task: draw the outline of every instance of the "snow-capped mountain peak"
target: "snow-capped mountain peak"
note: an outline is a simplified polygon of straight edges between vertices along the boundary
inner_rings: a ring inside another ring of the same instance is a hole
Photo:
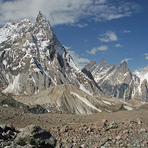
[[[72,84],[79,88],[84,90],[90,94],[96,94],[100,95],[101,93],[95,83],[81,72],[76,66],[72,58],[62,45],[58,40],[51,27],[49,22],[46,19],[40,11],[34,24],[30,23],[30,21],[26,19],[19,22],[10,23],[6,25],[0,29],[0,57],[1,61],[0,62],[0,89],[7,93],[20,94],[30,94],[37,93],[40,91],[55,85],[63,84],[67,83]]]

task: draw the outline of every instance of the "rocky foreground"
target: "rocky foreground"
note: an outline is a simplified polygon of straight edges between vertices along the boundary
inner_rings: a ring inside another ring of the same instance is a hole
[[[34,114],[27,112],[20,108],[14,108],[10,107],[0,106],[0,147],[3,148],[39,148],[37,147],[44,148],[48,147],[63,148],[88,148],[98,148],[123,147],[127,148],[148,147],[148,116],[147,118],[148,110],[146,109],[142,109],[130,111],[122,111],[111,113],[98,113],[90,115],[75,115],[54,113],[40,114]]]

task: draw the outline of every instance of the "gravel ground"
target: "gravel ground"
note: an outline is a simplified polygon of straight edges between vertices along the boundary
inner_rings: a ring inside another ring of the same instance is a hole
[[[71,147],[79,148],[80,147],[88,148],[103,147],[101,148],[110,147],[136,147],[134,148],[140,147],[144,147],[144,148],[148,147],[148,109],[144,109],[129,111],[122,111],[111,113],[98,113],[90,115],[78,115],[50,113],[44,114],[34,114],[25,112],[21,109],[9,107],[0,107],[0,124],[7,124],[12,123],[15,127],[22,128],[32,124],[37,125],[49,131],[52,135],[52,136],[56,138],[57,142],[57,148],[64,147],[70,148]],[[106,120],[105,124],[103,119]]]

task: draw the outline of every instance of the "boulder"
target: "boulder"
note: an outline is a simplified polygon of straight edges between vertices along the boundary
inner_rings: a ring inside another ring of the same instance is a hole
[[[33,125],[30,125],[20,130],[20,132],[16,138],[15,141],[17,145],[23,146],[30,145],[37,146],[39,148],[43,147],[46,148],[51,148],[55,147],[56,143],[56,141],[54,137],[50,134],[50,132],[43,129],[41,129],[41,127]]]

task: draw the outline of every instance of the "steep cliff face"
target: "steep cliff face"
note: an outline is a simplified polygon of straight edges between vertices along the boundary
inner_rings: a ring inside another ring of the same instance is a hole
[[[86,92],[92,95],[100,95],[101,91],[96,86],[96,84],[79,70],[74,63],[72,58],[62,45],[58,40],[51,27],[47,20],[44,17],[40,11],[33,25],[28,19],[23,20],[18,23],[7,23],[4,27],[0,29],[0,88],[3,92],[7,93],[20,94],[33,94],[50,87],[51,86],[68,83],[72,84]]]
[[[136,84],[134,88],[133,95],[132,93],[133,97],[138,98],[140,97],[138,96],[141,96],[140,99],[145,101],[148,102],[148,67],[146,67],[141,71],[139,71],[137,70],[133,72],[134,78],[136,83],[134,84]]]
[[[141,74],[145,72],[141,72],[141,73],[137,71],[133,73],[131,73],[131,72],[127,65],[126,61],[122,61],[118,67],[117,67],[114,65],[110,65],[106,64],[105,60],[103,58],[98,66],[95,61],[90,62],[90,63],[85,66],[85,69],[91,73],[94,78],[94,79],[98,85],[104,93],[111,97],[115,97],[121,99],[129,100],[130,99],[136,99],[146,101],[148,100],[148,95],[147,97],[148,91],[148,85],[147,80],[148,79],[142,79],[144,75],[145,77],[146,78],[147,78],[147,75],[146,75],[148,71],[143,74]]]

